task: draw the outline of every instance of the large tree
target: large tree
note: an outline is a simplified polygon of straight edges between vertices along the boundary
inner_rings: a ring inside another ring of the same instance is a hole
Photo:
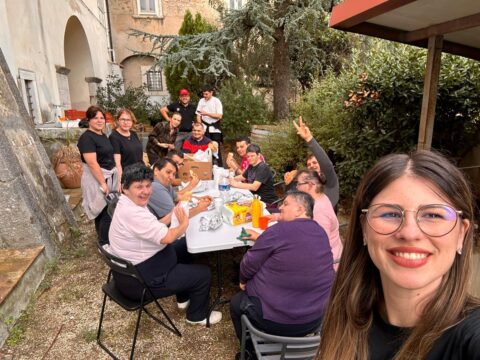
[[[178,65],[174,67],[169,66],[165,67],[165,74],[167,87],[171,98],[173,99],[177,98],[180,89],[185,88],[189,89],[195,100],[205,82],[209,81],[208,74],[202,74],[196,73],[191,69],[187,69],[186,75],[184,75],[185,67],[186,66]],[[185,13],[183,21],[179,31],[180,36],[197,34],[216,31],[216,27],[206,21],[198,12],[194,17],[188,9]],[[203,61],[195,64],[195,68],[202,68],[206,66],[208,60],[203,60]]]
[[[317,31],[327,29],[327,23],[326,10],[330,10],[333,0],[249,0],[242,9],[229,11],[222,16],[223,27],[217,31],[171,38],[170,43],[165,47],[165,37],[153,34],[147,34],[139,32],[133,32],[153,41],[153,49],[161,66],[165,65],[173,69],[182,67],[184,77],[191,71],[196,74],[210,74],[218,80],[233,76],[237,70],[232,62],[232,58],[243,56],[242,50],[247,54],[261,52],[268,43],[272,46],[272,81],[274,101],[274,117],[279,120],[288,117],[288,103],[291,85],[292,55],[307,61],[309,66],[320,65],[321,59]]]

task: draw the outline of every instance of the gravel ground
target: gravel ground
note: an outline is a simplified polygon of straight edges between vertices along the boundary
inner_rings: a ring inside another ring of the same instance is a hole
[[[96,250],[93,223],[83,221],[81,228],[82,233],[76,240],[75,245],[63,250],[61,258],[48,264],[49,272],[21,319],[17,323],[6,345],[0,349],[0,359],[107,359],[111,358],[96,344],[96,335],[102,298],[101,286],[106,281],[107,269]],[[232,359],[239,348],[230,319],[227,304],[220,307],[224,317],[221,322],[208,328],[186,324],[184,312],[176,308],[175,298],[173,296],[160,301],[183,335],[180,339],[144,314],[142,318],[135,354],[137,359]],[[121,359],[128,358],[136,318],[134,314],[126,312],[112,302],[107,302],[107,309],[105,321],[105,342]],[[229,298],[238,291],[237,283],[234,279],[235,266],[234,261],[239,262],[243,253],[242,248],[222,253],[225,272],[225,296]],[[214,276],[211,292],[212,295],[216,293],[215,257],[210,254],[197,258],[196,262],[209,264]]]

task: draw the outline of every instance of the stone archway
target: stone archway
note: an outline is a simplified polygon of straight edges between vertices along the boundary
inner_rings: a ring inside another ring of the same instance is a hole
[[[65,106],[73,109],[84,110],[91,104],[91,100],[96,92],[89,88],[89,83],[88,79],[92,79],[94,73],[89,44],[83,27],[77,17],[73,16],[68,21],[65,29],[64,44],[65,67],[69,70],[65,75],[63,83],[64,90],[62,102]],[[59,81],[60,91],[62,94],[62,81]],[[64,88],[68,85],[68,91]],[[68,94],[68,99],[65,98]]]
[[[145,72],[153,65],[154,57],[148,56],[133,55],[126,58],[121,62],[122,70],[122,74],[126,85],[137,87],[144,85],[146,83]]]

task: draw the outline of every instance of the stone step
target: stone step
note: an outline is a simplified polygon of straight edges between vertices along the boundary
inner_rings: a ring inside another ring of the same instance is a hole
[[[36,259],[42,252],[45,249],[43,245],[42,245],[18,249],[0,249],[0,306],[17,285]]]
[[[46,255],[43,245],[35,245],[23,248],[18,248],[0,249],[0,349],[8,337],[10,329],[14,323],[20,316],[22,312],[27,306],[32,295],[38,287],[44,277],[46,260]]]

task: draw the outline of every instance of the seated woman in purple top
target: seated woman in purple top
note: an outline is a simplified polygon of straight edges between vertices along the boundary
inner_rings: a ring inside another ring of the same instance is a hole
[[[313,198],[305,192],[293,191],[288,194],[280,208],[280,217],[278,223],[270,227],[261,234],[249,229],[250,238],[256,242],[244,256],[240,265],[240,292],[233,297],[230,304],[230,312],[237,337],[241,339],[241,315],[246,314],[254,326],[270,334],[285,336],[304,336],[318,329],[327,303],[334,278],[333,259],[327,235],[322,227],[312,219],[314,202]],[[247,348],[252,353],[251,344],[247,344]]]

